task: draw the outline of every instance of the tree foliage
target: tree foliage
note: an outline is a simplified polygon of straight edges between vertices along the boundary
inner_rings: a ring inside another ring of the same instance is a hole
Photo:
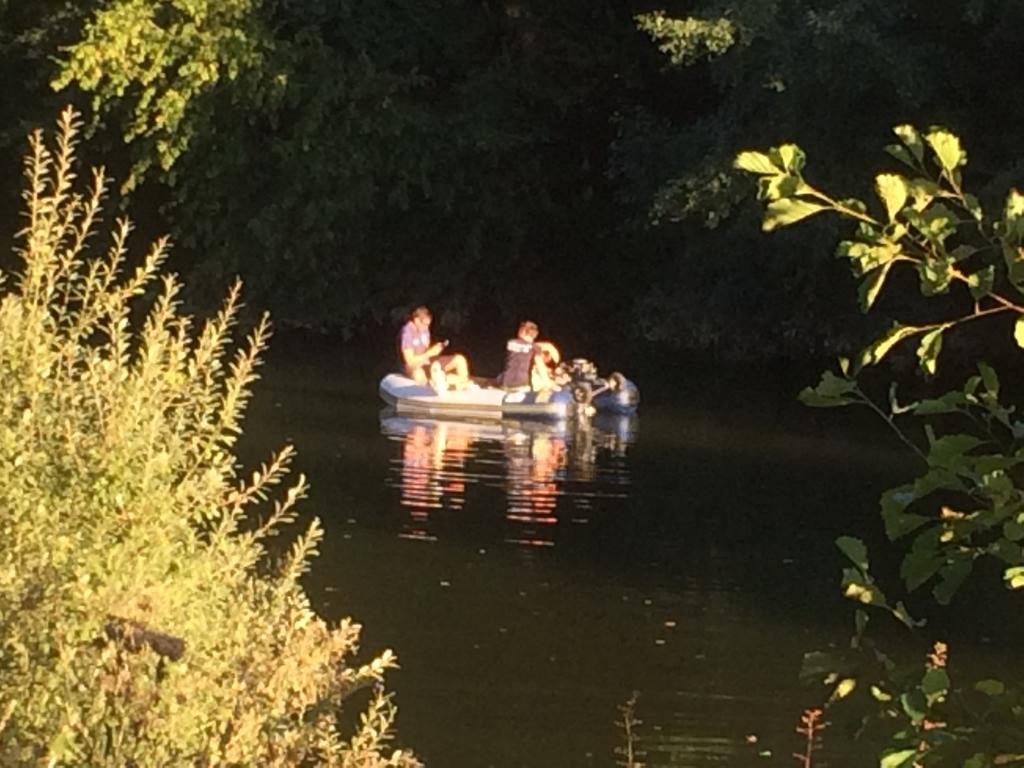
[[[54,85],[87,93],[102,124],[114,130],[134,153],[134,179],[165,189],[165,212],[175,222],[179,244],[191,256],[198,282],[215,284],[240,271],[257,297],[267,297],[284,316],[341,325],[443,292],[462,312],[500,287],[519,293],[514,275],[561,256],[547,241],[554,230],[563,241],[580,238],[579,213],[592,220],[585,185],[600,181],[604,147],[580,131],[596,101],[609,103],[618,86],[610,75],[625,59],[619,52],[632,31],[627,24],[614,25],[610,6],[565,0],[543,6],[470,3],[450,0],[428,5],[404,0],[392,3],[240,0],[230,3],[112,0],[93,16],[80,40],[69,47]],[[558,178],[568,163],[571,179]]]
[[[0,761],[5,765],[271,765],[414,766],[413,756],[387,746],[395,709],[379,685],[396,660],[389,650],[361,664],[354,660],[360,628],[349,619],[330,627],[313,612],[299,581],[323,534],[316,519],[286,550],[270,541],[297,518],[295,506],[305,493],[305,479],[282,489],[294,452],[286,447],[248,477],[239,476],[233,449],[268,329],[265,319],[234,354],[231,339],[239,305],[237,285],[220,312],[193,335],[191,319],[178,311],[180,283],[159,273],[167,253],[167,240],[158,240],[143,259],[130,269],[128,221],[115,223],[106,251],[94,256],[106,181],[101,170],[79,184],[75,159],[77,117],[67,110],[52,145],[36,133],[26,165],[26,226],[20,237],[21,271],[10,276],[0,306],[0,528],[6,545],[0,550]],[[368,687],[369,701],[354,734],[346,739],[338,725],[343,700]],[[148,305],[141,324],[132,319]]]
[[[971,140],[978,199],[1019,179],[1024,168],[1012,131],[990,129],[1024,120],[1016,90],[1016,27],[1024,22],[1024,6],[1005,0],[985,0],[939,9],[904,0],[715,0],[649,12],[645,4],[579,0],[440,0],[436,3],[303,0],[88,0],[0,5],[0,61],[12,76],[0,84],[1,130],[15,136],[53,110],[52,82],[64,98],[90,107],[96,144],[136,187],[133,207],[143,224],[170,221],[175,238],[174,267],[189,276],[189,300],[213,307],[217,297],[198,290],[244,275],[249,293],[287,320],[351,330],[390,318],[400,308],[430,301],[461,321],[536,314],[593,342],[631,330],[645,337],[746,356],[847,349],[869,327],[852,296],[839,305],[827,289],[841,274],[838,264],[814,259],[837,234],[822,227],[799,229],[767,243],[756,232],[731,158],[749,142],[766,147],[797,139],[810,151],[836,158],[822,184],[856,176],[862,158],[893,125],[938,120]]]
[[[887,402],[871,397],[870,374],[897,346],[913,341],[921,370],[928,376],[936,373],[944,336],[952,330],[1001,316],[1011,321],[1002,330],[1017,348],[1024,346],[1024,196],[1012,189],[996,214],[988,213],[964,185],[967,156],[958,136],[940,126],[924,131],[900,124],[887,151],[902,167],[875,175],[873,203],[828,195],[805,180],[805,155],[795,144],[738,154],[735,166],[757,178],[758,195],[765,205],[763,228],[770,231],[821,213],[834,213],[856,225],[851,238],[840,243],[837,256],[849,263],[859,283],[863,311],[870,311],[901,269],[913,274],[928,312],[901,305],[912,318],[899,318],[852,361],[843,359],[838,373],[828,372],[801,396],[811,406],[866,406],[882,417],[920,458],[924,470],[911,482],[884,492],[880,511],[888,538],[906,543],[899,574],[909,595],[927,588],[934,603],[947,606],[970,576],[989,562],[997,564],[1006,587],[1024,589],[1024,495],[1019,468],[1024,460],[1024,424],[1013,405],[1006,405],[996,371],[976,359],[977,372],[956,390],[901,403],[893,383]],[[989,766],[1018,763],[1024,753],[1023,691],[1018,681],[986,680],[959,683],[947,644],[912,616],[902,601],[890,599],[870,571],[867,549],[860,539],[843,536],[837,543],[850,563],[843,575],[844,594],[861,605],[883,610],[933,646],[922,666],[901,664],[867,635],[868,613],[858,608],[855,633],[848,652],[807,654],[803,675],[830,688],[830,702],[858,700],[865,723],[884,731],[890,743],[881,756],[881,766]]]
[[[781,145],[798,137],[807,150],[832,159],[821,180],[828,185],[859,176],[863,161],[894,124],[937,119],[971,139],[976,162],[976,193],[981,199],[1021,179],[1021,150],[1009,132],[991,130],[992,125],[1017,125],[1023,117],[1020,99],[998,97],[992,83],[1010,83],[1011,40],[1005,25],[1023,21],[1021,5],[997,0],[939,8],[908,2],[781,0],[732,0],[697,4],[682,14],[644,14],[639,22],[667,55],[658,97],[623,117],[611,164],[621,194],[629,200],[652,200],[647,217],[672,230],[678,243],[672,255],[686,266],[677,271],[668,259],[669,280],[659,284],[649,304],[654,317],[663,312],[666,335],[686,332],[684,322],[673,320],[674,306],[705,307],[704,314],[688,314],[693,327],[708,327],[707,336],[723,338],[725,347],[744,345],[743,334],[755,334],[745,345],[763,349],[783,347],[782,334],[793,334],[793,353],[825,348],[848,350],[872,323],[858,318],[854,300],[837,303],[829,288],[839,276],[836,266],[815,258],[839,232],[829,223],[792,232],[768,242],[754,236],[742,202],[750,192],[728,168],[737,152],[749,145]],[[760,318],[755,328],[778,328],[774,345],[747,324],[734,323],[738,311]],[[967,62],[956,53],[966,45],[985,59]],[[804,206],[778,213],[782,218],[799,215]],[[849,192],[863,197],[869,189],[858,187]],[[802,307],[802,318],[788,311],[792,306]],[[714,231],[700,232],[699,223]]]

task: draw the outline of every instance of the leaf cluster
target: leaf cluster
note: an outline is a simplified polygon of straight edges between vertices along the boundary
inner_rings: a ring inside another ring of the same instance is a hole
[[[884,492],[880,512],[888,538],[907,542],[899,574],[908,593],[929,587],[931,602],[947,606],[981,561],[993,560],[1001,567],[1006,588],[1024,589],[1024,421],[1002,397],[999,377],[991,367],[977,360],[977,372],[958,389],[902,404],[893,383],[886,403],[872,400],[862,384],[868,372],[904,340],[916,339],[918,364],[926,375],[935,374],[945,332],[999,314],[1013,318],[1015,345],[1024,347],[1024,280],[1024,196],[1011,190],[999,218],[987,216],[977,198],[963,189],[963,171],[967,157],[958,137],[940,127],[924,132],[903,124],[894,129],[898,141],[886,149],[911,172],[887,172],[875,176],[876,206],[857,199],[835,199],[806,182],[803,153],[793,145],[737,155],[736,168],[754,175],[765,207],[763,228],[768,231],[795,223],[817,213],[832,212],[855,224],[854,236],[839,245],[838,256],[849,261],[859,284],[862,309],[871,311],[894,269],[913,269],[923,298],[950,295],[940,319],[926,323],[897,322],[852,360],[841,360],[839,373],[826,372],[817,386],[800,395],[807,404],[820,407],[865,406],[879,415],[920,458],[924,469],[915,480]],[[881,755],[881,766],[988,766],[1016,761],[1024,751],[1024,693],[1018,685],[992,679],[957,687],[946,667],[946,646],[939,642],[924,666],[899,664],[866,637],[867,614],[859,608],[849,652],[807,655],[803,675],[832,687],[831,702],[847,699],[859,688],[862,707],[875,710],[862,721],[883,728],[891,744]],[[910,630],[920,632],[924,622],[915,621],[902,602],[890,600],[871,574],[866,547],[859,539],[844,536],[836,543],[852,564],[843,572],[843,594],[861,604],[885,611]],[[909,419],[921,425],[922,440],[903,424]]]

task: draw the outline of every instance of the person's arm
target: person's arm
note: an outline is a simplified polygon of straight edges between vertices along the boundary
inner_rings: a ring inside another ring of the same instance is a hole
[[[403,360],[408,368],[416,368],[426,364],[433,358],[439,355],[444,348],[443,342],[438,342],[427,348],[424,352],[417,354],[412,347],[402,347]]]

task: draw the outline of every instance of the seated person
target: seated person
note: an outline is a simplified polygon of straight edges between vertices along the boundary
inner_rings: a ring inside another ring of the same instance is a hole
[[[519,326],[516,337],[506,343],[506,360],[504,369],[498,379],[503,388],[514,391],[525,391],[529,390],[540,391],[557,388],[551,377],[551,373],[546,362],[546,357],[557,356],[558,352],[550,343],[535,341],[539,331],[537,324],[531,321],[523,321]]]
[[[402,327],[399,344],[403,372],[419,384],[433,386],[436,391],[444,391],[450,386],[459,389],[466,389],[470,384],[468,365],[465,357],[459,354],[449,355],[441,354],[447,345],[447,341],[431,344],[430,329],[432,318],[430,311],[424,306],[420,306],[411,313],[410,320]]]
[[[535,341],[537,350],[535,355],[533,371],[531,377],[532,386],[536,390],[550,388],[558,389],[561,382],[558,379],[557,368],[561,360],[561,353],[553,343],[546,341]]]

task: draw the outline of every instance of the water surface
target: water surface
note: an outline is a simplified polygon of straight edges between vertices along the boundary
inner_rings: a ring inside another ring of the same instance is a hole
[[[639,690],[640,738],[647,766],[790,765],[800,711],[821,702],[795,682],[801,653],[845,634],[849,612],[836,587],[841,560],[831,544],[837,534],[876,526],[875,504],[880,490],[906,473],[900,455],[879,429],[843,439],[843,427],[793,405],[795,389],[759,388],[756,398],[733,380],[708,380],[699,393],[644,403],[637,418],[600,420],[586,431],[531,423],[470,423],[402,418],[380,409],[373,374],[354,375],[338,362],[274,362],[260,386],[250,423],[247,457],[289,439],[300,449],[298,464],[314,484],[306,510],[322,518],[328,534],[308,583],[320,610],[331,619],[351,614],[364,624],[364,649],[394,648],[403,666],[388,681],[398,698],[400,741],[440,768],[534,768],[615,765],[614,749],[621,744],[617,707]]]

